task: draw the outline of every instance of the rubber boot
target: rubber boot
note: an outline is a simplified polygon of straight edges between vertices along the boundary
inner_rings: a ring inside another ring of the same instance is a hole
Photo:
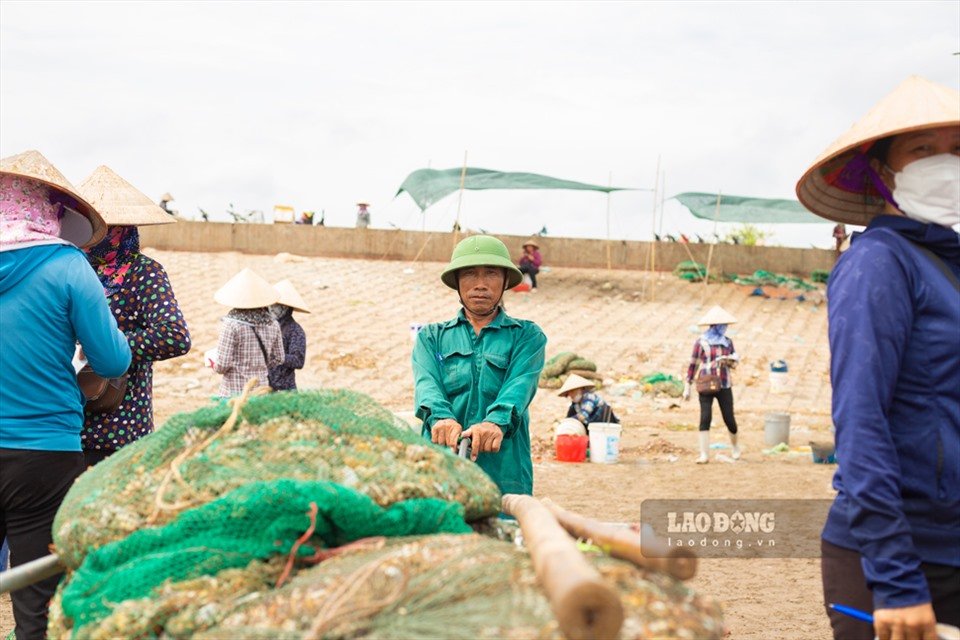
[[[730,438],[732,450],[732,458],[735,460],[739,460],[741,456],[741,451],[738,445],[738,434],[734,433],[730,433]]]
[[[699,441],[699,447],[700,453],[696,463],[699,464],[705,464],[709,462],[709,431],[698,431]]]

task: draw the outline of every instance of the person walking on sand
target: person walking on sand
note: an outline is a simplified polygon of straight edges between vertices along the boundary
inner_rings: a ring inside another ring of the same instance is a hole
[[[158,262],[140,253],[139,226],[175,223],[176,219],[163,211],[146,196],[106,166],[101,166],[77,186],[80,192],[100,212],[108,226],[106,238],[86,250],[88,261],[97,274],[119,328],[125,334],[133,355],[124,394],[119,406],[109,412],[97,413],[86,410],[81,438],[86,465],[93,466],[125,445],[153,432],[153,362],[184,356],[191,348],[190,334],[165,270]]]
[[[279,324],[281,331],[284,353],[284,358],[282,363],[269,369],[269,384],[274,391],[297,390],[296,370],[303,368],[305,362],[306,346],[305,332],[293,317],[293,312],[311,313],[300,295],[289,279],[274,284],[279,296],[278,302],[270,306],[270,311]]]
[[[101,216],[48,160],[35,150],[0,160],[0,414],[0,539],[8,539],[12,568],[50,554],[54,516],[72,483],[85,469],[80,436],[83,425],[83,399],[72,362],[78,341],[94,373],[104,377],[122,377],[131,362],[130,346],[111,313],[100,283],[79,247],[97,243],[107,230]],[[48,606],[62,574],[57,574],[11,593],[16,638],[25,639],[46,637]]]
[[[690,400],[691,388],[695,378],[700,407],[700,418],[698,438],[699,450],[697,464],[709,463],[709,430],[711,426],[713,400],[717,400],[723,420],[729,432],[733,459],[740,459],[741,453],[738,443],[738,429],[734,414],[731,370],[736,367],[739,360],[732,341],[725,333],[728,325],[736,322],[736,318],[721,307],[713,306],[697,324],[708,327],[694,344],[683,393],[683,400]]]
[[[568,398],[571,402],[565,417],[577,419],[585,428],[585,432],[589,435],[589,424],[594,423],[612,423],[619,424],[619,420],[608,403],[595,391],[596,383],[576,374],[571,374],[567,378],[557,395]]]
[[[509,317],[500,305],[504,292],[521,282],[522,275],[512,261],[505,245],[497,238],[481,235],[467,238],[457,244],[448,265],[441,274],[443,284],[457,292],[462,308],[454,319],[424,326],[417,335],[412,357],[415,391],[415,415],[423,421],[423,434],[434,443],[456,449],[461,437],[472,439],[471,457],[496,483],[502,492],[532,495],[533,481],[529,428],[529,406],[536,392],[539,376],[544,365],[545,335],[534,322]]]
[[[279,294],[275,288],[249,268],[245,268],[228,281],[214,296],[217,303],[232,308],[223,319],[213,366],[215,372],[223,375],[219,391],[220,398],[228,398],[240,394],[249,380],[256,377],[259,387],[268,385],[269,369],[284,363],[284,354],[282,336],[279,324],[267,308],[279,301]]]
[[[833,419],[838,466],[832,483],[837,493],[823,529],[821,565],[825,604],[844,604],[873,613],[873,625],[827,610],[835,638],[937,638],[937,622],[960,626],[960,261],[960,91],[915,76],[907,79],[824,151],[799,180],[796,190],[802,204],[818,216],[842,223],[866,225],[840,257],[828,283],[828,323]]]
[[[522,254],[519,260],[519,270],[530,278],[531,282],[531,292],[537,291],[537,282],[536,278],[542,264],[542,256],[539,250],[539,246],[533,238],[525,242],[522,247]]]

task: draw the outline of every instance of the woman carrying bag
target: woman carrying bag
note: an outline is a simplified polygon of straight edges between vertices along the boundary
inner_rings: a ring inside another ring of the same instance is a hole
[[[224,285],[214,296],[217,303],[232,308],[223,319],[213,369],[223,376],[219,391],[220,399],[240,395],[249,379],[258,379],[258,387],[268,387],[269,369],[282,364],[284,360],[284,350],[280,326],[268,308],[279,301],[280,296],[276,289],[249,268],[245,268]]]
[[[712,419],[712,406],[715,398],[719,405],[722,417],[730,435],[733,459],[739,459],[741,454],[738,442],[730,370],[736,367],[739,360],[732,341],[725,333],[728,325],[736,322],[736,318],[721,307],[715,305],[697,324],[708,327],[695,343],[687,373],[683,396],[684,400],[689,400],[694,377],[700,402],[699,453],[697,464],[709,463],[709,431]]]
[[[191,345],[189,331],[164,268],[158,262],[140,253],[138,226],[174,223],[174,219],[142,193],[106,166],[100,166],[77,187],[82,195],[98,209],[108,226],[107,235],[102,241],[86,250],[88,260],[96,272],[120,330],[124,332],[132,351],[132,361],[119,403],[91,411],[89,402],[85,412],[84,426],[81,436],[86,464],[92,467],[125,445],[153,432],[153,362],[179,357],[189,352]]]

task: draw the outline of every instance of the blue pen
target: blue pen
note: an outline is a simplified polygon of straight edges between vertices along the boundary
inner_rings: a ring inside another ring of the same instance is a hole
[[[830,604],[829,607],[841,613],[856,619],[871,623],[873,623],[874,619],[872,615],[868,613],[848,606],[837,604]]]

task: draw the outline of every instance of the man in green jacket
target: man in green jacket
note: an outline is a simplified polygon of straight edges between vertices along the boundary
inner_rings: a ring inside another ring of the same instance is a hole
[[[440,277],[443,283],[458,292],[463,307],[456,317],[446,322],[427,325],[419,332],[413,354],[416,414],[423,422],[423,433],[435,443],[456,449],[460,438],[472,438],[471,457],[497,484],[503,493],[532,494],[533,480],[530,446],[528,407],[536,392],[538,379],[544,364],[546,337],[534,322],[510,318],[500,305],[504,292],[520,283],[523,275],[512,262],[508,250],[500,240],[489,236],[472,236],[460,242],[454,250],[451,261]]]

